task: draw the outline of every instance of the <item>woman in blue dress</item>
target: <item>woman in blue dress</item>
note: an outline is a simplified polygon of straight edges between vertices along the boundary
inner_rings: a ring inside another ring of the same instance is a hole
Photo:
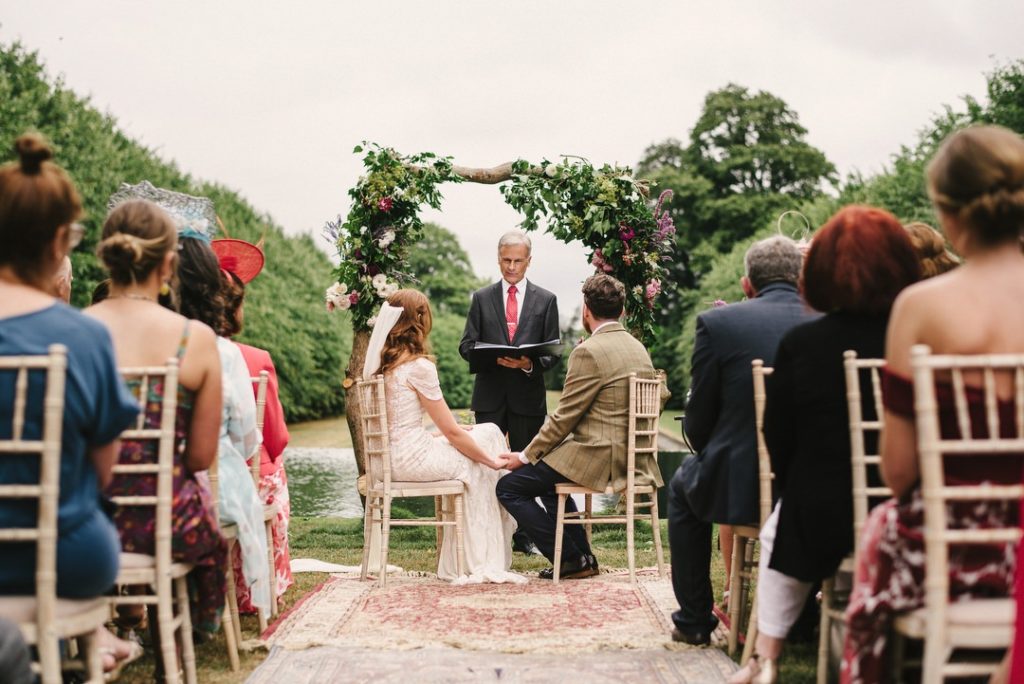
[[[111,479],[111,467],[117,456],[117,437],[134,419],[140,408],[123,383],[115,362],[110,335],[105,327],[55,299],[52,289],[55,275],[64,258],[82,237],[81,227],[74,223],[82,212],[81,199],[65,172],[49,160],[52,154],[39,135],[22,135],[14,145],[20,160],[0,167],[0,355],[44,355],[51,344],[64,344],[68,357],[62,433],[57,542],[57,594],[69,598],[94,598],[112,589],[117,574],[120,549],[117,531],[101,505],[100,490]],[[31,594],[35,593],[36,552],[34,544],[4,545],[0,574],[0,594]],[[34,372],[29,379],[25,437],[41,439],[44,375]],[[0,527],[33,527],[36,523],[36,504],[30,500],[0,499]],[[37,458],[0,457],[0,484],[38,482]],[[11,437],[15,373],[0,373],[0,440]],[[130,646],[102,630],[101,642],[108,650],[106,666],[113,667],[113,657],[134,655]]]

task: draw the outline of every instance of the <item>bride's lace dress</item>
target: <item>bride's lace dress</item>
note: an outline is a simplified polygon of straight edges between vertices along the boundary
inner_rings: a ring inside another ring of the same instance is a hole
[[[397,480],[422,481],[449,479],[461,480],[466,486],[464,518],[465,522],[464,541],[468,575],[458,577],[454,528],[445,527],[437,577],[458,583],[505,582],[526,582],[525,578],[508,571],[511,563],[511,538],[516,523],[496,500],[495,485],[503,473],[471,460],[456,449],[443,437],[430,434],[423,426],[423,411],[417,392],[430,400],[443,399],[436,368],[428,359],[421,358],[401,364],[384,375],[393,478]],[[487,423],[474,426],[469,433],[487,454],[495,456],[508,451],[504,436],[496,425]]]

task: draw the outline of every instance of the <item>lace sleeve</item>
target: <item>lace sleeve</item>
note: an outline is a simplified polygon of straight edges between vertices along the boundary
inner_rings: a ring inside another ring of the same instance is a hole
[[[417,391],[428,400],[439,400],[444,398],[440,386],[436,366],[426,358],[420,358],[410,363],[410,367],[407,379],[408,385]]]

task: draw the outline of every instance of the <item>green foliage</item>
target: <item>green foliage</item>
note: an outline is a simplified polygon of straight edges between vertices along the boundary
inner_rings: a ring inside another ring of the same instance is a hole
[[[421,238],[409,248],[407,261],[409,273],[415,276],[415,286],[427,295],[435,312],[450,312],[465,317],[469,310],[471,293],[486,285],[486,281],[476,276],[472,269],[468,255],[452,232],[436,224],[428,223],[423,225]]]
[[[474,380],[469,371],[468,363],[461,357],[458,350],[465,324],[465,316],[450,312],[441,312],[434,315],[433,328],[430,335],[431,350],[435,356],[443,394],[448,405],[452,407],[470,407]]]
[[[146,179],[161,187],[211,198],[231,236],[254,241],[264,236],[268,266],[249,288],[246,301],[246,330],[239,340],[271,351],[280,377],[282,401],[289,421],[302,420],[336,414],[343,409],[343,396],[337,381],[342,363],[351,346],[351,336],[345,326],[325,315],[319,283],[330,276],[331,264],[308,236],[287,238],[268,216],[256,212],[241,196],[220,185],[197,181],[120,131],[113,117],[99,112],[86,100],[68,90],[60,79],[49,80],[37,55],[16,44],[0,47],[0,148],[3,161],[11,158],[14,139],[27,130],[38,130],[52,142],[56,161],[69,172],[84,200],[86,235],[82,245],[71,255],[75,271],[74,305],[87,306],[93,287],[106,276],[94,253],[105,215],[107,199],[123,182],[136,183]]]
[[[540,216],[547,216],[547,231],[562,241],[580,240],[590,251],[588,257],[596,269],[612,274],[626,286],[626,326],[641,340],[651,340],[654,335],[654,304],[666,275],[665,263],[670,260],[675,229],[667,212],[662,211],[662,203],[671,193],[663,193],[653,208],[648,202],[649,184],[633,177],[630,168],[605,165],[598,169],[585,160],[578,159],[555,164],[544,159],[538,168],[522,160],[514,161],[512,183],[501,187],[507,203],[525,215],[521,226],[527,230],[537,229]]]
[[[424,205],[440,209],[441,196],[438,187],[443,181],[460,182],[461,178],[453,173],[450,158],[439,158],[431,152],[403,157],[392,149],[366,142],[354,148],[355,154],[365,152],[363,160],[366,173],[348,193],[353,202],[347,218],[327,222],[326,232],[337,244],[340,263],[335,272],[336,284],[327,290],[326,300],[330,309],[350,310],[355,330],[369,330],[369,323],[383,300],[390,296],[401,283],[414,281],[414,274],[407,260],[408,249],[421,238],[422,225],[418,210]]]

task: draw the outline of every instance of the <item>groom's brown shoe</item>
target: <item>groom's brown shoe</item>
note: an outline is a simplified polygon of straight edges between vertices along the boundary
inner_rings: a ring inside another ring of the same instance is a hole
[[[596,558],[584,555],[575,560],[563,562],[560,568],[560,579],[580,579],[597,575],[599,571]],[[539,576],[542,579],[553,579],[554,573],[554,567],[540,571]]]

